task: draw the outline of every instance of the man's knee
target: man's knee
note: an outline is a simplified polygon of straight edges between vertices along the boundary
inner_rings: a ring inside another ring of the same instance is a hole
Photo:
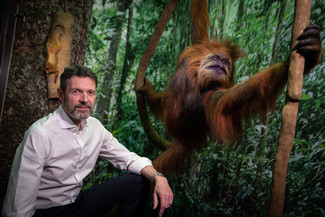
[[[150,183],[149,180],[144,177],[143,176],[131,173],[129,173],[124,175],[127,180],[127,184],[126,185],[130,187],[135,190],[135,191],[140,193],[141,192],[145,194],[149,192]]]

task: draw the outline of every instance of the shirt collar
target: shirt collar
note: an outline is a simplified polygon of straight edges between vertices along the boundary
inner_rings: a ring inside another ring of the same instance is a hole
[[[79,132],[79,128],[78,127],[71,119],[67,114],[63,108],[61,104],[60,107],[58,109],[59,118],[59,122],[61,126],[62,129],[77,129]],[[82,121],[82,130],[89,125],[87,119]]]

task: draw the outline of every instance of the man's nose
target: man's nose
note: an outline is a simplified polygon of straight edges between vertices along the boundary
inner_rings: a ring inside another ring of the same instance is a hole
[[[86,102],[87,103],[89,101],[87,93],[82,93],[80,98],[80,102]]]

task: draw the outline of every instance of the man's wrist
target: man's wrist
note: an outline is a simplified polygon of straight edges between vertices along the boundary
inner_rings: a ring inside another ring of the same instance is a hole
[[[155,178],[156,176],[160,176],[164,177],[164,175],[163,174],[159,172],[155,172],[152,176],[151,179],[151,181],[154,185],[155,183]]]

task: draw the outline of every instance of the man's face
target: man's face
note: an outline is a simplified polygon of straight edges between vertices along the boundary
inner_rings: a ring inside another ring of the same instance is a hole
[[[74,76],[70,78],[72,79],[67,80],[67,86],[64,93],[62,89],[58,89],[58,94],[59,98],[62,102],[62,106],[65,111],[74,122],[78,125],[82,122],[81,121],[88,118],[92,112],[94,106],[96,93],[96,86],[95,81],[87,77],[78,77]]]

